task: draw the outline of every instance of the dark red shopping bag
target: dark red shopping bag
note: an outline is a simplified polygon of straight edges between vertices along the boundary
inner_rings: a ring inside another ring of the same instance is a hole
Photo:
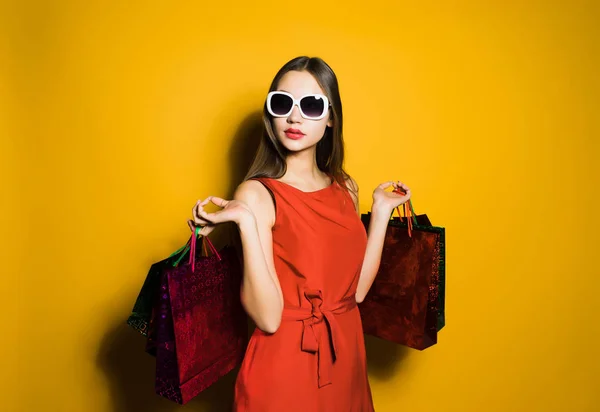
[[[227,245],[218,252],[206,236],[201,236],[205,252],[207,243],[213,254],[204,256],[198,252],[200,248],[196,241],[200,227],[192,237],[189,261],[178,266],[164,268],[161,273],[160,286],[150,331],[156,331],[156,378],[155,387],[156,393],[180,404],[184,404],[214,383],[241,363],[246,349],[248,336],[247,317],[240,300],[240,289],[243,271],[234,247]]]
[[[427,215],[415,215],[411,200],[404,204],[404,215],[389,220],[384,241],[380,266],[374,282],[364,300],[359,306],[363,325],[364,333],[416,349],[422,350],[437,343],[437,333],[445,324],[445,228],[432,226]],[[371,212],[361,215],[362,222],[368,229]],[[401,211],[397,208],[399,216]]]

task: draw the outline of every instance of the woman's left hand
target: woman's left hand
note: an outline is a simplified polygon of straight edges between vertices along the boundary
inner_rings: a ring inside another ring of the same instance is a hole
[[[395,208],[407,202],[411,196],[411,191],[407,186],[399,181],[388,181],[377,186],[373,193],[373,210],[377,209],[386,214],[391,214],[394,209]],[[389,186],[393,186],[394,191],[385,191]],[[397,191],[404,192],[404,194],[397,193]]]

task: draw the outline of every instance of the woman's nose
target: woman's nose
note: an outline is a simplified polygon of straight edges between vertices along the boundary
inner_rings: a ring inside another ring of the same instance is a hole
[[[288,121],[292,122],[296,122],[300,121],[301,117],[300,110],[299,112],[299,107],[296,105],[294,105],[292,111],[288,117]]]

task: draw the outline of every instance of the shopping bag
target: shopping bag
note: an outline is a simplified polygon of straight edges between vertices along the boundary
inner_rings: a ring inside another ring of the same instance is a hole
[[[404,217],[398,209],[399,216],[390,220],[386,231],[379,270],[366,298],[359,305],[364,333],[416,349],[422,350],[437,343],[437,332],[445,326],[445,228],[431,225],[427,215],[415,215],[411,199],[404,206]],[[362,222],[368,228],[372,212],[360,215]]]
[[[446,260],[445,255],[445,227],[433,226],[426,214],[419,215],[415,215],[412,201],[410,199],[408,203],[403,204],[404,216],[400,215],[400,208],[395,208],[398,212],[399,216],[392,217],[391,226],[407,227],[410,238],[413,227],[412,223],[414,222],[422,229],[429,227],[432,230],[440,233],[439,244],[438,274],[437,278],[438,290],[437,321],[436,327],[438,332],[445,326],[445,309],[446,269],[445,264]],[[404,194],[401,190],[396,193]],[[410,220],[410,225],[407,224]]]
[[[190,239],[190,260],[174,267],[165,266],[160,274],[160,286],[152,323],[156,333],[156,372],[155,389],[157,394],[180,404],[184,404],[214,383],[242,362],[248,340],[247,317],[240,300],[240,289],[243,273],[235,248],[227,245],[218,252],[206,236],[201,236],[203,248],[210,247],[213,254],[204,256],[198,252],[199,247],[197,241],[199,227]]]
[[[172,266],[176,266],[189,249],[189,242],[183,246],[168,257],[158,262],[152,264],[147,274],[144,282],[135,302],[132,310],[126,322],[130,326],[144,336],[148,337],[152,316],[152,312],[156,297],[158,292],[161,272],[165,267]]]
[[[151,355],[156,356],[156,331],[154,327],[154,313],[160,285],[160,278],[162,270],[168,267],[177,266],[181,260],[190,249],[190,240],[186,244],[173,253],[169,257],[157,262],[153,263],[150,268],[130,314],[126,322],[131,327],[147,338],[146,343],[145,351]]]

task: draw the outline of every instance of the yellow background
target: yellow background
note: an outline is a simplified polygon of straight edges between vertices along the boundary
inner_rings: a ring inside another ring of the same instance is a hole
[[[297,55],[321,56],[334,68],[339,79],[345,114],[346,168],[359,184],[361,212],[368,212],[374,186],[388,179],[401,179],[411,187],[416,210],[447,229],[447,324],[435,346],[421,352],[367,338],[369,371],[376,411],[600,411],[598,375],[600,371],[598,221],[599,6],[597,1],[460,1],[429,3],[419,8],[411,1],[367,2],[225,2],[69,1],[4,1],[0,10],[0,110],[2,205],[2,392],[1,411],[225,411],[232,398],[233,373],[183,408],[153,394],[154,359],[143,352],[144,338],[124,324],[150,264],[167,256],[190,237],[186,221],[196,200],[211,195],[229,197],[242,176],[256,141],[257,115],[276,69]]]

